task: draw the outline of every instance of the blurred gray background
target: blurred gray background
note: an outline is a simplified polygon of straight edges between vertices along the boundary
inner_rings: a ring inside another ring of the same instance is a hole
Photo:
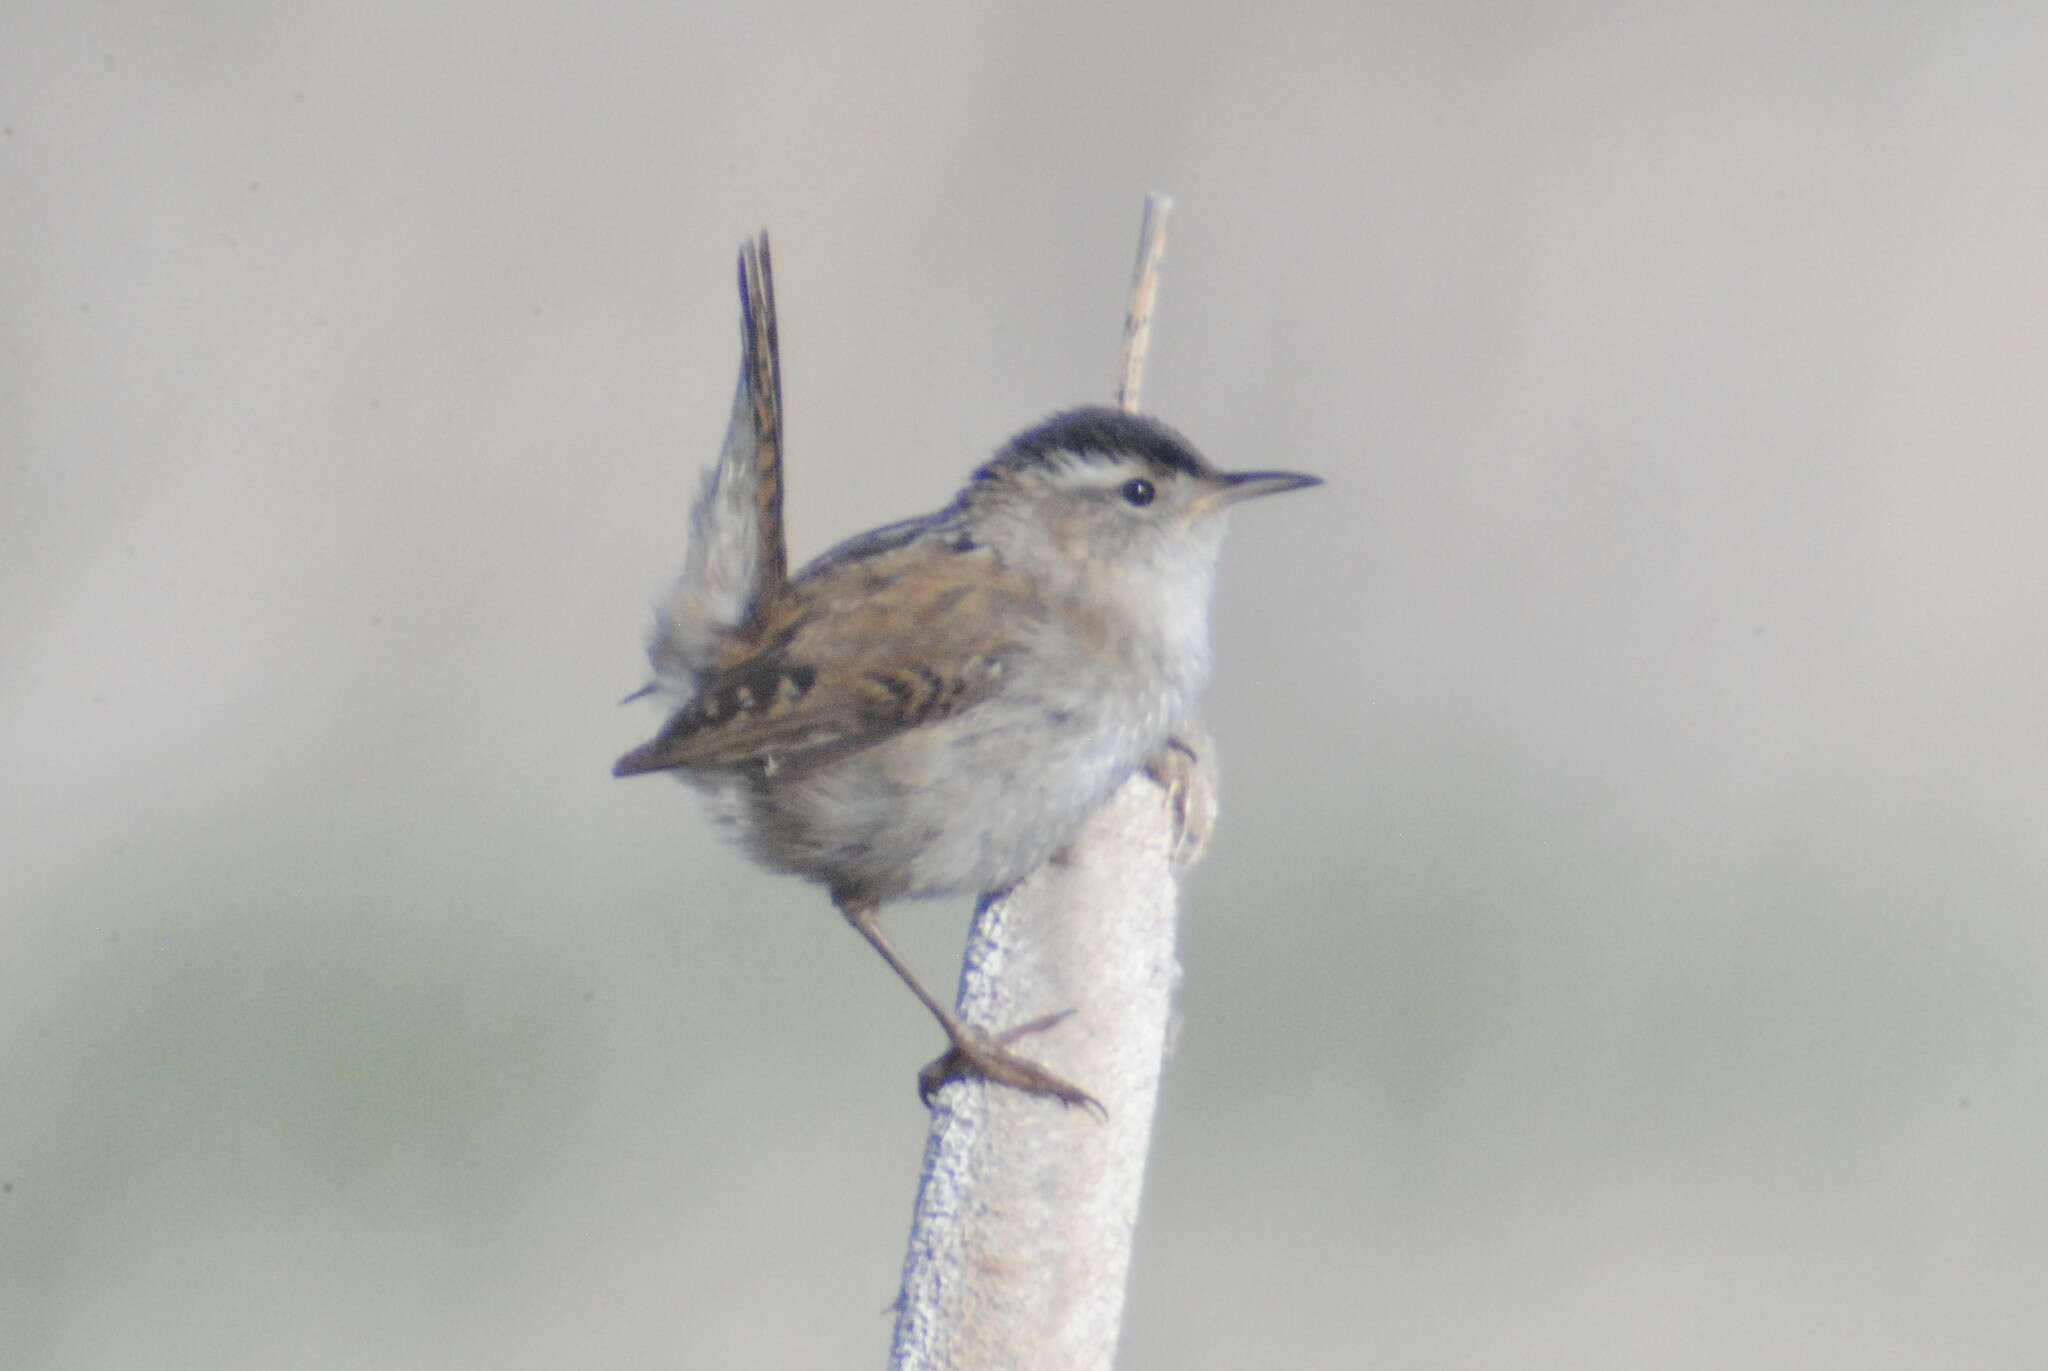
[[[1185,1030],[1167,1082],[1130,1303],[1127,1366],[2037,1367],[2048,1352],[2048,843],[2044,513],[2048,513],[2048,33],[2038,4],[912,6],[660,7],[7,5],[0,28],[0,1363],[21,1368],[879,1365],[925,1125],[911,1083],[937,1035],[816,890],[748,868],[676,786],[607,776],[652,718],[613,703],[641,680],[640,634],[728,408],[738,348],[731,261],[743,233],[771,226],[784,316],[793,553],[937,503],[1000,439],[1059,405],[1107,397],[1142,193],[1177,195],[1146,401],[1225,464],[1317,470],[1329,486],[1240,516],[1215,610],[1225,818],[1185,914]],[[930,974],[951,981],[965,903],[897,907],[889,921]]]

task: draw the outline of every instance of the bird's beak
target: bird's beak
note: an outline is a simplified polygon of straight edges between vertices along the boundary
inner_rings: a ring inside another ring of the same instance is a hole
[[[1249,499],[1315,486],[1322,483],[1320,478],[1310,475],[1278,471],[1224,473],[1215,478],[1215,483],[1204,505],[1213,510],[1220,510]]]

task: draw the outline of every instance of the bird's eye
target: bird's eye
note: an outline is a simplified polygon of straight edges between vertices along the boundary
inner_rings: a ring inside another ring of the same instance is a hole
[[[1133,478],[1121,487],[1121,495],[1132,506],[1142,508],[1152,503],[1156,497],[1156,490],[1152,483],[1142,478]]]

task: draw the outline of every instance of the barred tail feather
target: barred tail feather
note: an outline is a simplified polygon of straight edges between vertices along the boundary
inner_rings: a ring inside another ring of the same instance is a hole
[[[730,421],[719,460],[705,475],[690,515],[689,545],[683,570],[658,604],[648,650],[656,678],[650,690],[677,703],[689,697],[715,662],[727,638],[753,621],[761,606],[780,594],[788,577],[782,521],[782,441],[779,348],[768,241],[765,232],[742,248],[738,274],[742,307],[743,358]]]

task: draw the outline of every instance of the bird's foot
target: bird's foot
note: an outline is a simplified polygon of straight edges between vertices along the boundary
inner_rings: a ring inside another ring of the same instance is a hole
[[[1199,859],[1214,829],[1218,807],[1212,736],[1198,723],[1190,719],[1145,762],[1145,774],[1164,790],[1173,815],[1175,838],[1172,860],[1175,867],[1186,868]]]
[[[1107,1119],[1106,1110],[1098,1100],[1044,1067],[1009,1050],[1009,1044],[1022,1037],[1050,1029],[1070,1016],[1073,1010],[1064,1010],[1023,1023],[991,1038],[964,1026],[952,1033],[952,1045],[947,1052],[923,1068],[919,1075],[919,1093],[927,1108],[931,1106],[939,1090],[952,1081],[978,1078],[1091,1111],[1099,1119]]]

